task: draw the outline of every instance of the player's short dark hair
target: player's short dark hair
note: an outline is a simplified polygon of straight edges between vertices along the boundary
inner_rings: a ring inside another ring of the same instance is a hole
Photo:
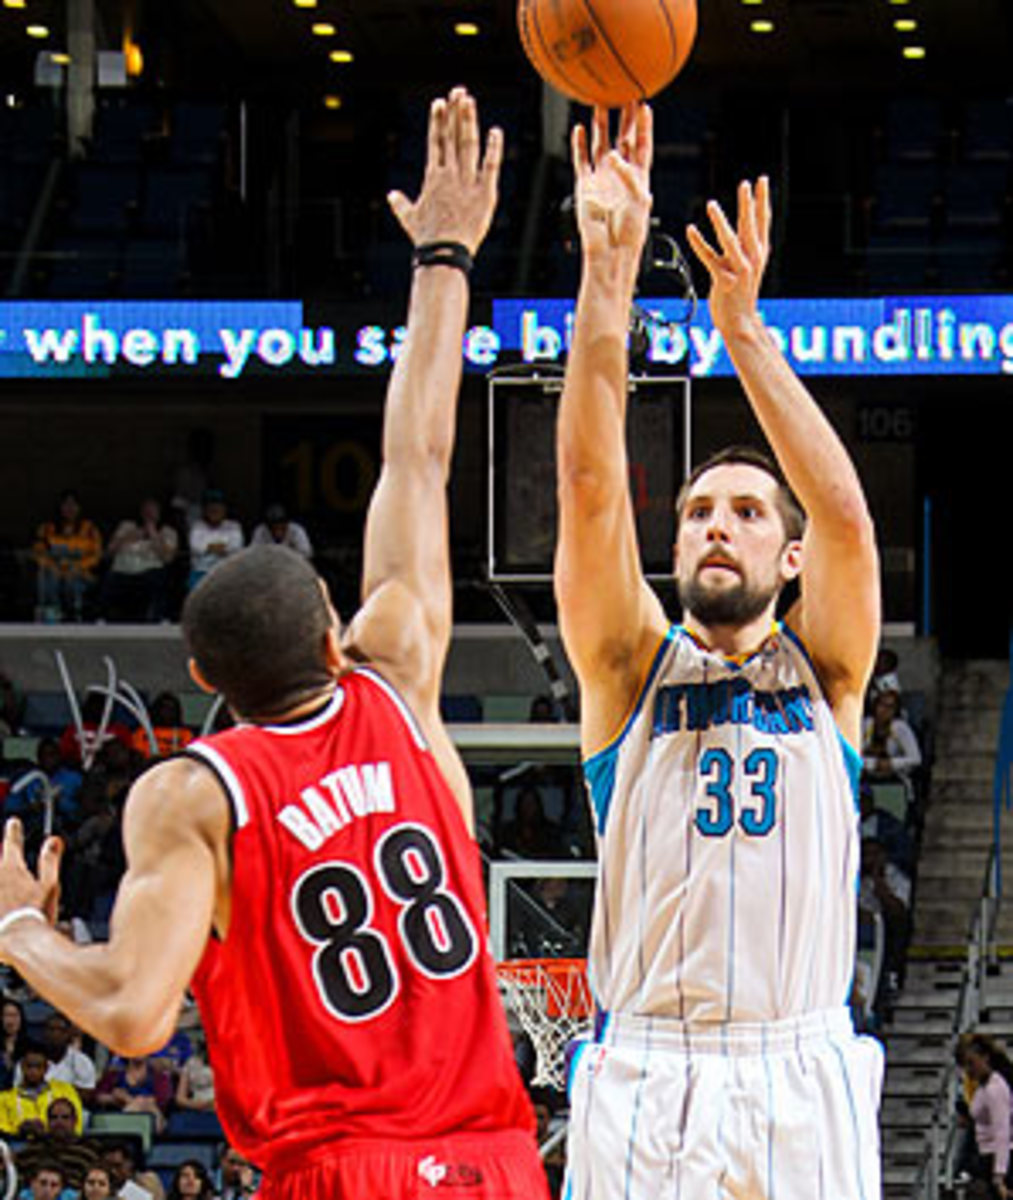
[[[333,620],[318,576],[302,556],[280,545],[251,546],[219,563],[188,596],[182,611],[182,627],[188,650],[207,682],[223,694],[231,709],[244,716],[273,717],[288,707],[325,686],[332,679],[325,660],[325,639]]]
[[[680,489],[675,504],[676,534],[690,493],[697,482],[705,473],[719,466],[740,464],[755,467],[765,472],[773,478],[778,487],[777,504],[785,529],[787,541],[795,541],[801,539],[805,531],[806,521],[805,513],[777,463],[771,456],[751,446],[733,445],[715,453],[694,468]]]

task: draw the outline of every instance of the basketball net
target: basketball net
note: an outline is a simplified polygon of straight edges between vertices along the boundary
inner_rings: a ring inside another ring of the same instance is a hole
[[[589,1033],[592,1027],[594,1006],[587,977],[586,961],[582,959],[528,959],[503,961],[497,964],[497,975],[506,1003],[532,1041],[536,1052],[536,1065],[532,1086],[549,1086],[565,1092],[567,1079],[567,1048],[570,1042]]]

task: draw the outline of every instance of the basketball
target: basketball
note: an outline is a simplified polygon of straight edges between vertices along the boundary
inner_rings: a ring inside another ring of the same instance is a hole
[[[650,98],[667,86],[685,65],[694,42],[697,25],[696,0],[518,0],[518,20],[523,49],[539,74],[560,92],[581,103],[612,108]]]

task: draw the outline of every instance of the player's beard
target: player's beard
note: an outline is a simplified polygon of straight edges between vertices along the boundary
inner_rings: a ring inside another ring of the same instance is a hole
[[[704,627],[723,627],[740,628],[751,623],[762,615],[776,598],[780,590],[780,585],[776,583],[764,586],[748,584],[740,575],[738,583],[731,587],[709,588],[702,583],[699,574],[694,574],[689,581],[677,581],[680,602],[685,612],[689,613]]]

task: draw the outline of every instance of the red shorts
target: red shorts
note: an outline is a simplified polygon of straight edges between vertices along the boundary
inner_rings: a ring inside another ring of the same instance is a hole
[[[355,1144],[324,1148],[294,1168],[265,1173],[257,1200],[549,1200],[547,1181],[533,1136],[517,1130],[486,1134],[462,1134],[420,1142],[356,1140]]]

